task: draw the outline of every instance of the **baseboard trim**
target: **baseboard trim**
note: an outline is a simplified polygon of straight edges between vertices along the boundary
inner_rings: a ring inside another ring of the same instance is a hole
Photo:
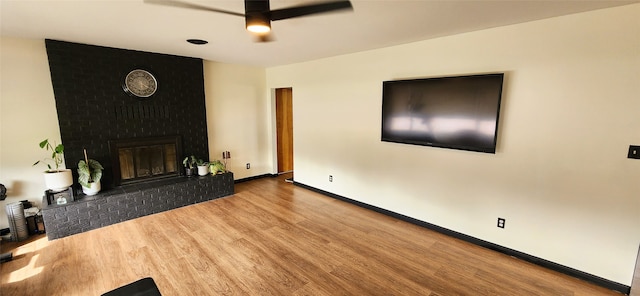
[[[574,277],[626,295],[630,293],[631,287],[612,281],[563,265],[521,252],[483,240],[430,223],[378,207],[361,202],[323,190],[301,183],[294,181],[294,185],[325,195],[340,200],[389,216],[456,238],[460,239],[467,242],[511,256],[552,270],[566,274]]]
[[[235,180],[234,183],[236,184],[259,179],[263,178],[272,177],[276,177],[279,175],[275,174],[261,174],[263,175],[259,175],[245,178]]]

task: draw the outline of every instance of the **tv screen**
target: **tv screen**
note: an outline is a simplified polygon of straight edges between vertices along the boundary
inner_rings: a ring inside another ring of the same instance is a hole
[[[381,141],[457,149],[490,153],[495,153],[499,114],[504,73],[406,80],[387,81],[383,82],[382,125]]]

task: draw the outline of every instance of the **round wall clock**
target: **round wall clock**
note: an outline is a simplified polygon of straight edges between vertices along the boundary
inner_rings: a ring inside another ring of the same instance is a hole
[[[158,85],[155,77],[150,72],[143,70],[139,69],[135,69],[128,73],[125,78],[123,86],[124,91],[130,94],[138,97],[145,98],[152,96],[157,90]]]

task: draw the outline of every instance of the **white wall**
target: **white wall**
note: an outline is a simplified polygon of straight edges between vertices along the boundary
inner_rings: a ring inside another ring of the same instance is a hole
[[[227,162],[228,170],[233,171],[235,180],[272,172],[272,163],[270,151],[270,127],[267,123],[271,121],[270,108],[265,87],[266,83],[266,72],[264,68],[244,66],[205,61],[204,66],[204,72],[210,159],[222,159],[222,151],[231,151],[231,159]],[[247,162],[251,164],[250,169],[246,169]]]
[[[53,90],[50,75],[44,40],[35,40],[6,38],[0,39],[0,183],[7,187],[7,199],[0,202],[0,228],[8,227],[5,208],[6,204],[23,200],[29,200],[39,205],[45,190],[44,180],[42,174],[47,167],[41,165],[33,167],[34,162],[50,157],[50,153],[39,148],[38,143],[47,138],[60,144],[61,139]]]
[[[267,88],[292,85],[294,96],[294,145],[295,181],[422,220],[630,286],[640,237],[640,161],[626,159],[628,145],[640,145],[640,4],[632,5],[486,30],[331,58],[267,69]],[[380,142],[381,88],[384,80],[480,73],[505,72],[506,76],[496,155],[445,149]],[[496,228],[497,217],[506,218],[506,229]],[[334,182],[328,182],[328,174],[333,175]]]

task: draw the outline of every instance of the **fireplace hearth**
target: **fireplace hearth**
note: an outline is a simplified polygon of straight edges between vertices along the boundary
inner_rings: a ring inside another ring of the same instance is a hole
[[[116,186],[142,182],[153,181],[159,179],[178,176],[180,173],[180,165],[179,158],[182,154],[181,140],[181,136],[168,136],[164,137],[142,138],[113,140],[109,141],[110,153],[113,169],[113,179]]]
[[[234,194],[234,180],[233,173],[227,172],[222,174],[204,176],[191,178],[181,177],[143,182],[102,191],[94,196],[87,196],[81,195],[78,200],[61,205],[53,204],[43,206],[42,213],[48,239],[53,240],[144,216],[162,212],[189,205],[212,200]]]

